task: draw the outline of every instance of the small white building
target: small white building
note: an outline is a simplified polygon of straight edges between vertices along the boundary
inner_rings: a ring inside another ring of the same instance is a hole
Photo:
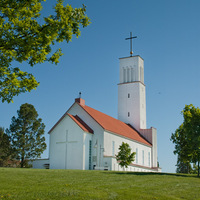
[[[132,57],[120,58],[120,82],[118,85],[118,120],[86,105],[84,100],[81,98],[77,98],[73,104],[52,128],[49,132],[50,135],[49,158],[50,169],[72,169],[91,170],[95,169],[108,170],[114,170],[118,171],[123,170],[119,165],[115,157],[119,150],[118,149],[120,145],[124,142],[129,144],[133,152],[136,152],[135,161],[125,170],[130,171],[144,171],[148,172],[155,171],[160,171],[157,165],[157,133],[155,128],[146,129],[146,100],[144,80],[144,70],[143,59],[139,56],[130,56]]]

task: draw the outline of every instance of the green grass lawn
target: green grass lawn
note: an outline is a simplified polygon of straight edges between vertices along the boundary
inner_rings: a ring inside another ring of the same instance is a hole
[[[32,200],[43,199],[47,200],[56,199],[60,200],[63,199],[98,199],[96,200],[105,199],[118,199],[122,200],[126,199],[131,200],[131,199],[138,200],[142,199],[146,200],[153,199],[163,200],[172,199],[181,199],[200,200],[200,179],[195,176],[179,174],[149,173],[135,173],[100,171],[61,170],[42,170],[36,169],[0,168],[0,199],[9,199]]]

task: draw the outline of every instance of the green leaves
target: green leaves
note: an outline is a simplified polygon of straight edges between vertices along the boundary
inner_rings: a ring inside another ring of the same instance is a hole
[[[41,23],[40,12],[42,8],[41,2],[45,0],[31,0],[27,1],[23,0],[1,0],[0,3],[0,71],[0,98],[2,102],[7,101],[8,103],[13,101],[13,97],[21,93],[29,91],[36,88],[39,84],[33,75],[20,71],[18,67],[11,66],[14,60],[20,63],[26,62],[31,66],[45,62],[49,62],[57,64],[59,62],[59,58],[63,55],[60,48],[54,52],[51,52],[51,47],[58,42],[64,42],[62,41],[71,42],[73,34],[78,38],[80,35],[80,26],[85,27],[90,24],[90,20],[85,13],[86,11],[86,7],[78,8],[73,9],[71,5],[64,6],[62,0],[58,0],[54,8],[55,14],[43,18],[44,24]],[[18,72],[14,74],[15,69]]]
[[[44,133],[45,126],[42,122],[42,118],[38,118],[38,114],[33,105],[29,104],[25,104],[21,105],[20,109],[17,111],[18,115],[18,118],[14,117],[12,118],[12,122],[9,129],[7,129],[7,133],[10,135],[11,139],[12,146],[16,153],[15,158],[20,159],[21,159],[21,167],[23,167],[26,162],[27,159],[33,159],[39,157],[43,152],[46,148]]]
[[[126,166],[125,167],[127,168],[130,163],[131,165],[131,162],[133,162],[135,158],[134,158],[136,153],[135,152],[131,153],[131,149],[129,145],[129,144],[122,142],[122,144],[119,148],[119,151],[117,155],[116,156],[117,161],[119,161],[119,165],[122,167]]]
[[[178,155],[180,160],[185,162],[194,162],[192,163],[200,162],[200,109],[197,107],[196,109],[191,103],[190,105],[186,105],[182,112],[184,119],[183,123],[180,125],[178,129],[176,129],[175,133],[172,133],[171,140],[175,145],[175,149],[174,153]]]
[[[4,166],[5,165],[7,160],[8,160],[11,154],[11,150],[9,136],[4,132],[4,128],[2,127],[0,127],[0,167]]]
[[[0,95],[2,102],[7,101],[8,103],[13,102],[13,97],[21,93],[23,93],[29,91],[29,93],[32,89],[36,89],[36,88],[39,84],[35,79],[35,77],[31,74],[29,74],[26,72],[21,71],[19,68],[14,68],[0,67]]]

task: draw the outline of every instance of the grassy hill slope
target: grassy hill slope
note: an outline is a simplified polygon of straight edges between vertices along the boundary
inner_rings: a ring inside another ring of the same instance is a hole
[[[0,199],[31,200],[45,200],[56,199],[60,200],[65,199],[94,199],[98,200],[109,199],[117,199],[122,200],[126,199],[130,200],[133,199],[138,200],[142,199],[147,200],[152,200],[183,199],[200,200],[200,178],[194,176],[179,174],[166,174],[162,173],[158,174],[152,173],[143,173],[96,171],[65,170],[50,170],[28,169],[24,169],[0,168]]]

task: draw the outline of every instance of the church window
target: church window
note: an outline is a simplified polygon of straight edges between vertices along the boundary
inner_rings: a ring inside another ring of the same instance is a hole
[[[130,93],[128,93],[128,98],[130,98]]]
[[[148,152],[148,165],[150,168],[150,152]]]
[[[131,81],[135,81],[134,76],[134,70],[135,69],[131,68]]]
[[[129,69],[127,68],[126,70],[127,74],[127,78],[126,82],[129,82]]]
[[[89,144],[89,170],[91,170],[91,157],[92,145],[92,141],[90,139]]]
[[[126,82],[126,70],[127,69],[123,68],[123,82]]]
[[[144,166],[144,150],[142,150],[142,163]]]
[[[112,141],[112,156],[115,156],[115,141]]]
[[[136,148],[136,163],[138,163],[138,148]]]
[[[130,117],[130,112],[128,112],[128,117]]]

